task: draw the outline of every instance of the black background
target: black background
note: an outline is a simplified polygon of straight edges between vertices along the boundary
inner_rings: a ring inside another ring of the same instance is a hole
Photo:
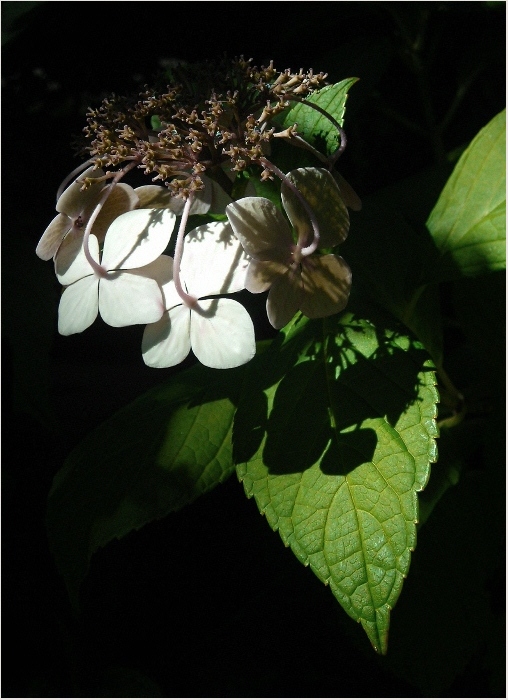
[[[124,404],[171,374],[143,366],[139,350],[142,329],[109,329],[99,320],[83,334],[62,339],[56,332],[59,287],[48,264],[35,258],[35,244],[54,215],[54,194],[64,176],[77,165],[69,142],[83,127],[86,107],[98,105],[104,95],[141,89],[170,58],[188,61],[243,55],[261,66],[273,59],[277,69],[328,71],[330,83],[355,75],[362,79],[350,92],[345,128],[349,146],[341,161],[342,172],[362,197],[445,159],[444,154],[465,145],[505,104],[505,3],[236,2],[3,2],[3,382],[3,697],[421,697],[425,690],[399,678],[371,649],[361,630],[347,617],[329,591],[286,550],[234,478],[183,511],[152,524],[97,553],[82,589],[82,618],[73,619],[63,585],[49,553],[44,524],[46,500],[53,478],[69,451],[87,432]],[[422,43],[428,93],[436,121],[442,120],[465,76],[468,88],[440,141],[430,141],[420,134],[434,118],[424,111],[421,87],[405,44],[405,34],[416,36],[425,22],[427,27]],[[491,697],[493,685],[480,657],[471,658],[453,682],[440,690],[444,697]],[[33,373],[31,389],[24,385],[23,368]]]

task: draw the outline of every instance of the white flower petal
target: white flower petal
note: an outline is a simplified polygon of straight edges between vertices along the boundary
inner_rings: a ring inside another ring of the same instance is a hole
[[[151,263],[138,269],[139,272],[142,272],[143,276],[153,278],[162,288],[165,284],[169,284],[173,279],[173,258],[166,255],[161,255]],[[132,272],[137,272],[133,270]]]
[[[155,277],[155,278],[161,287],[163,296],[164,309],[170,309],[181,304],[182,301],[176,289],[173,277],[173,258],[163,255],[157,260],[162,261],[158,263],[159,269]]]
[[[185,200],[181,197],[176,196],[166,187],[155,185],[146,185],[134,189],[140,200],[139,208],[170,208],[178,217],[182,214],[185,204]],[[201,176],[206,188],[197,192],[193,203],[190,210],[191,215],[207,213],[210,209],[210,205],[214,191],[214,182],[205,176]]]
[[[292,247],[294,243],[289,225],[281,212],[270,200],[260,197],[246,197],[230,204],[226,208],[226,213],[236,236],[240,241],[247,254],[258,260],[270,260],[284,263],[288,261]]]
[[[93,269],[85,256],[83,245],[83,237],[82,232],[73,230],[64,239],[55,257],[55,270],[59,283],[65,286],[69,285],[82,278],[93,274]],[[92,257],[96,262],[99,262],[99,245],[97,239],[94,235],[89,235],[89,250]]]
[[[160,319],[164,311],[162,293],[159,286],[155,280],[142,275],[137,271],[111,273],[105,278],[101,278],[99,288],[99,311],[104,321],[111,326],[118,327],[155,322]]]
[[[92,165],[77,177],[64,191],[59,198],[56,205],[56,210],[68,216],[74,221],[85,209],[89,208],[92,202],[98,203],[102,191],[105,185],[104,180],[99,183],[94,183],[84,190],[81,189],[83,185],[83,179],[89,177],[97,178],[104,175],[104,171],[100,169],[95,169]]]
[[[124,183],[118,183],[113,189],[106,200],[93,225],[92,230],[94,234],[100,242],[104,241],[105,236],[108,229],[114,220],[124,213],[134,209],[138,205],[139,201],[138,197],[132,187]],[[97,203],[93,202],[89,208],[84,212],[83,217],[86,224],[94,210]]]
[[[94,322],[98,313],[98,280],[93,274],[81,279],[69,286],[64,290],[60,300],[58,316],[58,327],[59,333],[65,336],[82,332]]]
[[[193,202],[190,209],[190,214],[195,215],[206,214],[210,209],[213,192],[213,181],[205,175],[200,175],[201,180],[203,181],[204,189],[197,191]],[[186,201],[180,198],[175,198],[183,203],[179,214],[181,214],[183,210],[183,206]]]
[[[168,209],[139,209],[123,214],[114,220],[107,232],[103,249],[102,264],[107,270],[126,269],[131,269],[145,266],[157,258],[164,251],[168,244],[175,225],[176,217],[174,213]]]
[[[297,188],[309,205],[317,221],[320,235],[319,248],[330,248],[344,241],[349,231],[349,215],[338,186],[333,177],[327,170],[321,168],[309,167],[294,170],[288,173],[287,177]],[[301,201],[284,182],[281,188],[281,197],[284,208],[299,238],[303,236],[304,246],[311,245],[314,236],[312,226],[308,215]]]
[[[181,275],[184,280],[189,293],[197,298],[210,295],[232,293],[245,288],[246,273],[249,260],[245,254],[241,245],[235,236],[229,224],[220,222],[213,222],[196,228],[188,233],[185,238],[183,255],[181,267]]]
[[[158,185],[144,185],[134,189],[135,194],[138,196],[139,201],[138,208],[142,209],[149,208],[161,209],[166,208],[171,208],[171,201],[174,197],[167,187]]]
[[[209,212],[216,214],[224,214],[226,206],[233,201],[232,199],[216,181],[210,179],[211,187],[211,202],[209,208]],[[201,176],[202,179],[207,176]]]
[[[149,367],[162,368],[175,366],[181,363],[188,355],[191,349],[190,334],[190,326],[191,314],[188,307],[180,305],[165,313],[160,320],[155,323],[147,325],[144,332],[142,342],[142,352],[144,361]]]
[[[164,309],[166,310],[181,304],[182,301],[176,290],[173,278],[173,258],[166,255],[162,255],[153,262],[133,272],[137,272],[143,276],[155,279],[162,291]]]
[[[255,356],[255,335],[253,323],[246,309],[239,303],[231,299],[210,299],[199,301],[200,311],[191,310],[191,342],[193,351],[198,360],[204,365],[216,369],[225,369],[239,366],[245,364]]]
[[[44,232],[36,248],[36,255],[43,260],[49,260],[54,257],[64,237],[73,226],[73,222],[64,214],[60,213],[53,219]]]

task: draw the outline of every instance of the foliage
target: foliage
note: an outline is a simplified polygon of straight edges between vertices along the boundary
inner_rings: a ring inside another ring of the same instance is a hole
[[[343,250],[356,273],[351,302],[344,313],[313,322],[298,314],[251,363],[226,371],[197,366],[176,374],[169,382],[139,398],[94,431],[70,455],[63,470],[56,476],[49,499],[48,528],[52,550],[75,603],[92,554],[106,543],[184,506],[230,477],[235,468],[248,497],[254,496],[259,508],[287,546],[326,584],[349,615],[361,622],[375,650],[386,654],[390,613],[398,600],[416,543],[417,495],[429,480],[430,466],[437,458],[435,367],[442,372],[439,316],[433,315],[437,299],[427,291],[440,282],[500,269],[504,264],[502,238],[504,113],[499,115],[474,139],[457,164],[427,222],[429,236],[397,215],[368,202]],[[299,122],[308,143],[325,142],[327,151],[333,151],[333,119],[342,124],[347,92],[356,80],[350,79],[315,93],[311,101],[329,111],[331,119],[301,103],[280,117],[283,127]],[[431,508],[455,480],[446,464],[439,465]],[[451,394],[450,425],[463,410],[447,378],[442,389]]]
[[[224,18],[194,23],[192,42],[184,31],[167,42],[168,17],[129,43],[129,52],[114,51],[99,71],[91,70],[87,51],[67,62],[52,58],[64,25],[79,26],[67,8],[50,3],[4,3],[5,35],[6,162],[4,299],[5,397],[4,503],[6,510],[5,592],[18,626],[32,631],[13,639],[8,654],[31,659],[23,678],[4,679],[19,695],[172,694],[179,682],[186,692],[232,694],[356,694],[386,692],[432,696],[454,693],[504,695],[504,570],[505,301],[504,80],[504,3],[366,3],[316,4],[311,17],[293,15],[287,27],[246,33],[246,17],[228,16],[228,45],[235,54],[270,56],[276,31],[276,63],[327,69],[334,84],[307,99],[332,112],[348,134],[348,149],[335,165],[362,197],[362,210],[350,212],[350,234],[338,249],[353,271],[353,283],[347,309],[332,318],[308,320],[300,314],[276,334],[264,322],[265,295],[235,294],[253,316],[258,340],[256,357],[244,366],[224,371],[201,367],[190,357],[179,370],[153,370],[139,363],[139,327],[116,333],[101,322],[83,336],[58,338],[55,321],[59,289],[49,266],[34,259],[33,248],[51,216],[53,192],[63,172],[73,169],[67,137],[83,127],[83,113],[109,90],[141,89],[154,59],[169,67],[179,55],[191,61],[210,59],[210,36],[222,37]],[[312,149],[291,148],[281,139],[271,142],[271,158],[285,173],[297,167],[324,167],[315,150],[332,157],[342,138],[327,116],[300,102],[274,119],[278,129],[295,122]],[[278,179],[259,181],[252,171],[236,178],[232,198],[255,192],[283,210]],[[19,205],[28,164],[47,163],[36,175],[29,206]],[[189,217],[188,229],[228,218],[211,212]],[[75,607],[84,609],[76,626],[70,615],[62,579]],[[309,669],[302,681],[289,665]],[[167,684],[164,690],[151,686],[150,675]],[[168,665],[167,647],[179,643]],[[242,503],[242,487],[251,501]]]

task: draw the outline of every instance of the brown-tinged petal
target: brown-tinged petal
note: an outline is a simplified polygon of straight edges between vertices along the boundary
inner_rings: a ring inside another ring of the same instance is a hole
[[[339,312],[344,309],[348,301],[351,285],[351,270],[341,256],[333,255],[325,255],[323,256],[311,256],[302,261],[302,277],[304,292],[300,307],[305,316],[312,318],[322,318]]]
[[[83,191],[83,180],[88,177],[93,178],[103,177],[104,173],[101,169],[94,169],[94,166],[88,168],[75,180],[67,187],[59,198],[56,207],[57,211],[65,214],[74,221],[86,209],[95,201],[95,205],[99,201],[100,195],[105,185],[104,181],[93,183]]]
[[[245,281],[245,288],[252,293],[258,293],[266,291],[278,277],[283,276],[289,267],[280,263],[268,261],[260,261],[252,260],[249,265],[247,271],[247,275]]]
[[[43,260],[49,260],[54,257],[63,239],[72,227],[73,223],[68,216],[60,213],[53,219],[44,232],[36,248],[36,255]]]
[[[274,328],[279,329],[285,326],[293,317],[299,309],[303,294],[303,289],[302,280],[299,267],[293,267],[288,269],[284,275],[277,277],[270,289],[267,300],[267,313],[269,322]]]
[[[338,186],[331,174],[325,169],[312,167],[295,169],[286,175],[300,192],[312,210],[317,221],[320,237],[319,248],[330,248],[343,242],[348,235],[349,227],[349,215]],[[304,240],[304,246],[311,245],[313,238],[313,231],[309,216],[300,200],[287,184],[282,183],[281,196],[284,207],[293,227],[298,235],[298,240]]]
[[[360,211],[362,208],[362,203],[360,198],[349,183],[346,181],[340,173],[335,173],[334,177],[338,185],[343,199],[347,207],[348,207],[354,211]]]
[[[226,213],[234,232],[248,255],[257,260],[269,260],[288,264],[294,243],[289,225],[281,212],[270,200],[260,197],[246,197],[230,204],[226,208]]]
[[[122,214],[137,207],[140,200],[132,187],[124,183],[120,183],[115,185],[104,204],[95,221],[92,230],[94,235],[98,238],[99,242],[103,242],[107,231],[112,222]],[[97,203],[93,201],[84,213],[85,224],[91,215]]]

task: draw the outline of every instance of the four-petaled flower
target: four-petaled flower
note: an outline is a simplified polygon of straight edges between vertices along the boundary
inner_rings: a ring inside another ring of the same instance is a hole
[[[283,181],[281,193],[283,207],[296,234],[295,240],[290,225],[282,213],[270,200],[259,197],[246,197],[226,206],[226,213],[234,232],[248,256],[252,258],[247,271],[246,289],[255,294],[268,290],[267,313],[271,324],[276,330],[286,325],[299,310],[308,318],[321,318],[340,312],[347,304],[351,283],[351,271],[341,256],[332,253],[321,255],[311,254],[316,233],[308,212],[291,186]],[[329,171],[316,168],[301,168],[290,172],[287,176],[303,197],[312,211],[319,231],[319,249],[330,249],[345,240],[349,229],[349,216],[338,186]]]
[[[232,293],[244,289],[246,269],[248,262],[228,223],[214,222],[196,228],[186,235],[180,273],[181,283],[188,298],[184,301],[178,293],[174,281],[173,258],[161,255],[155,276],[162,288],[166,311],[161,319],[145,328],[142,344],[144,362],[151,367],[172,367],[182,362],[192,349],[196,357],[202,364],[212,368],[223,369],[239,366],[249,361],[255,355],[255,335],[252,321],[246,309],[236,300],[214,296]]]
[[[83,239],[74,238],[69,245],[60,248],[55,258],[55,269],[59,282],[66,287],[61,298],[59,308],[59,331],[63,336],[81,332],[91,325],[99,313],[107,324],[117,327],[155,322],[160,318],[164,311],[161,289],[153,277],[152,269],[157,266],[157,260],[168,245],[177,217],[170,210],[141,209],[124,213],[113,221],[106,234],[101,258],[99,258],[99,243],[96,236],[90,235],[88,243],[92,263],[86,258]]]
[[[103,170],[91,167],[86,170],[64,190],[58,199],[56,206],[58,214],[47,227],[37,245],[36,253],[42,260],[49,260],[55,256],[61,245],[71,245],[75,251],[74,238],[81,239],[89,219],[108,186],[102,179],[82,190],[82,182],[84,178],[101,178],[104,174]],[[123,213],[131,210],[139,205],[139,199],[131,186],[120,182],[114,186],[97,217],[92,228],[93,233],[102,244],[107,230],[112,222]]]

